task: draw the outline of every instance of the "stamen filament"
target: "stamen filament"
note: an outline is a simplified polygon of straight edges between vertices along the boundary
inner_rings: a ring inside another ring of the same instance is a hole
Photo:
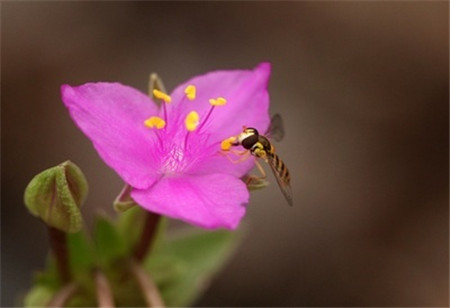
[[[144,125],[150,128],[155,128],[157,129],[156,134],[157,137],[161,147],[163,144],[163,143],[159,133],[159,130],[164,128],[166,125],[166,121],[157,116],[153,116],[144,121]]]
[[[215,99],[211,98],[209,101],[209,102],[211,105],[211,107],[204,119],[198,128],[199,131],[205,124],[208,120],[213,111],[216,106],[222,106],[226,104],[227,102],[228,101],[224,98],[222,97],[218,97]]]
[[[167,119],[167,110],[166,103],[163,103],[163,106],[164,120],[167,125],[168,120]]]
[[[214,105],[212,106],[211,107],[208,113],[205,117],[203,121],[201,123],[198,128],[198,131],[203,127],[209,118],[211,114],[215,107]]]
[[[184,144],[184,149],[187,149],[187,144],[188,138],[190,134],[190,132],[188,131],[185,137]]]

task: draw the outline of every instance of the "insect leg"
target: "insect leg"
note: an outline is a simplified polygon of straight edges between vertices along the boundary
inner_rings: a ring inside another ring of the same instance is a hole
[[[226,156],[228,160],[234,164],[240,163],[246,160],[247,160],[250,155],[250,151],[246,150],[237,150],[233,149],[226,152],[222,151],[221,154]],[[237,159],[233,159],[228,153],[230,153],[230,152],[238,156],[242,156],[241,157]]]
[[[249,175],[246,180],[246,184],[248,185],[252,183],[254,184],[252,185],[257,185],[262,183],[265,182],[265,177],[266,179],[267,175],[263,168],[259,162],[260,161],[256,160],[255,163],[260,173],[260,176],[255,176]]]

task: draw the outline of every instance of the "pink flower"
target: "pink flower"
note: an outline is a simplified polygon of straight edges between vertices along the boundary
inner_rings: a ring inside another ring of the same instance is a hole
[[[236,228],[245,213],[245,206],[249,200],[249,192],[241,179],[254,165],[253,157],[241,163],[232,163],[221,151],[221,141],[242,132],[242,125],[254,127],[261,131],[266,131],[270,121],[268,112],[269,102],[267,87],[270,71],[270,63],[262,63],[252,70],[215,71],[191,79],[177,87],[170,96],[161,92],[153,93],[165,102],[159,107],[146,95],[133,88],[117,83],[89,83],[76,87],[65,85],[61,87],[62,99],[74,121],[93,143],[95,148],[103,160],[120,175],[125,182],[132,187],[131,196],[141,206],[147,210],[191,223],[204,228]]]

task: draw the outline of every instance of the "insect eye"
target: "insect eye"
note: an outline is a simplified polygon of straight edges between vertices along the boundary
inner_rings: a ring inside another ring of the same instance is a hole
[[[253,134],[243,139],[241,143],[244,148],[248,150],[251,149],[254,144],[258,141],[258,136],[257,134]]]

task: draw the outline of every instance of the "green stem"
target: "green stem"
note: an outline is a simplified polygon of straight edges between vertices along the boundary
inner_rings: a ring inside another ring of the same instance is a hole
[[[61,282],[66,284],[70,279],[70,274],[68,260],[68,255],[66,233],[53,227],[49,226],[48,229],[49,238],[51,249],[56,261],[57,268]]]
[[[154,241],[156,233],[159,220],[161,216],[158,214],[150,212],[146,212],[146,216],[140,240],[134,250],[134,257],[136,261],[141,262],[149,252]]]

